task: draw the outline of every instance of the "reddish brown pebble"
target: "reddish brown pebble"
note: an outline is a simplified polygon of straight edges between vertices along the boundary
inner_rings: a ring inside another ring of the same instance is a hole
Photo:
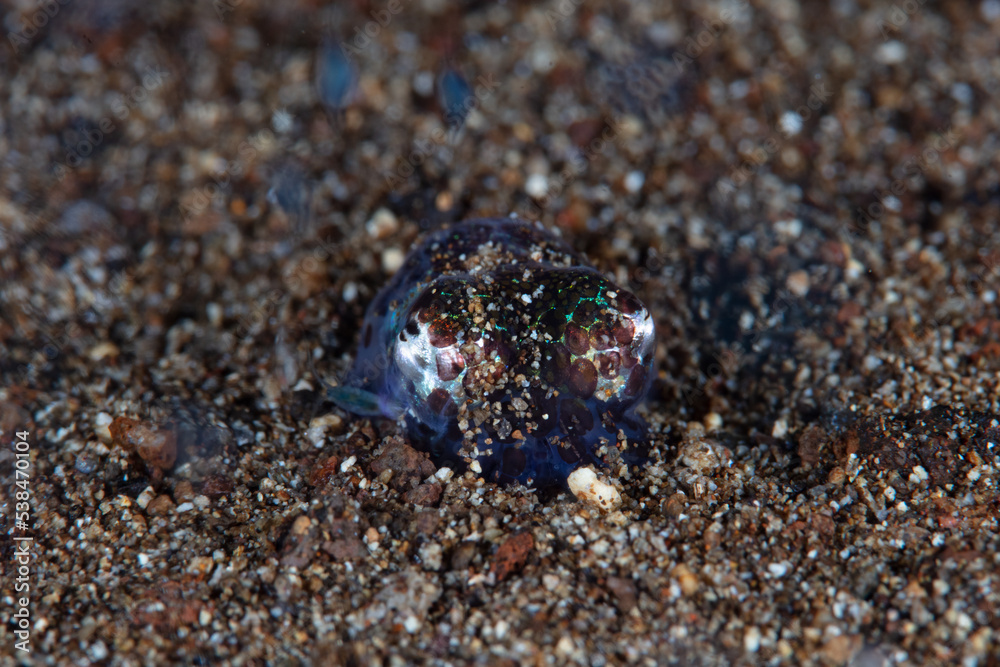
[[[34,429],[34,425],[31,414],[21,406],[11,402],[5,401],[0,403],[0,433],[5,437],[10,436],[12,439],[15,432]]]
[[[501,582],[511,574],[521,569],[525,564],[534,544],[533,536],[529,533],[519,533],[508,538],[499,547],[494,557],[491,569],[497,583]]]
[[[340,462],[340,458],[334,454],[319,461],[313,468],[310,474],[309,483],[313,486],[324,486],[336,473]]]
[[[425,453],[419,452],[407,444],[400,438],[392,438],[380,455],[371,462],[371,471],[377,476],[386,470],[393,470],[393,476],[390,483],[391,487],[398,491],[409,490],[414,485],[434,473],[436,469]]]
[[[857,302],[849,301],[844,304],[839,310],[836,316],[836,320],[839,324],[844,325],[848,324],[854,319],[863,315],[864,309]]]
[[[660,505],[661,512],[666,516],[676,518],[685,512],[688,498],[685,494],[678,492],[663,500]]]
[[[828,241],[820,245],[819,250],[819,256],[821,261],[841,268],[845,267],[850,256],[850,247],[843,243],[838,241]]]
[[[637,606],[637,595],[635,583],[630,579],[613,576],[609,576],[606,581],[607,587],[614,595],[619,608],[623,613],[627,613]]]
[[[975,352],[973,352],[970,358],[973,363],[978,363],[982,358],[991,359],[1000,358],[1000,344],[996,341],[991,341],[982,346]]]
[[[185,599],[192,595],[193,585],[171,581],[167,581],[149,588],[135,605],[129,617],[129,622],[136,627],[152,626],[157,632],[171,633],[184,626],[192,626],[197,622],[203,608],[214,614],[214,605],[197,599]]]
[[[424,483],[410,490],[403,494],[403,501],[409,503],[420,506],[433,506],[440,500],[442,493],[442,488],[440,484],[434,483]]]
[[[822,451],[824,443],[828,440],[825,430],[816,425],[809,425],[802,433],[799,437],[798,442],[797,452],[803,464],[809,466],[814,465],[822,460]]]
[[[174,431],[168,429],[158,430],[147,426],[136,420],[125,417],[117,417],[109,427],[114,442],[129,452],[136,452],[144,461],[157,468],[165,470],[171,468],[176,461],[177,453],[176,435]]]
[[[350,561],[358,561],[362,560],[368,556],[368,550],[362,541],[357,536],[349,535],[344,537],[330,541],[325,542],[321,547],[323,551],[339,562]]]
[[[292,524],[282,546],[282,552],[281,563],[283,567],[305,568],[311,560],[316,549],[314,539],[318,531],[312,525],[310,518],[305,515],[300,515]]]
[[[424,511],[416,514],[411,526],[417,533],[424,535],[430,535],[434,533],[441,521],[440,515],[434,511]]]
[[[208,476],[202,483],[201,488],[201,494],[211,498],[217,497],[226,496],[232,492],[234,488],[234,484],[231,479],[223,475],[217,474]]]
[[[595,139],[606,125],[602,119],[592,118],[594,119],[585,119],[576,121],[569,125],[567,133],[575,145],[582,148]]]

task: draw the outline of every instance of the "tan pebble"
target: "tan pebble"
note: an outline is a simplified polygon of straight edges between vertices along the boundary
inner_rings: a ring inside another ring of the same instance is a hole
[[[523,143],[530,144],[534,142],[535,138],[533,129],[527,123],[519,122],[513,126],[513,133],[516,138]]]
[[[283,284],[291,293],[300,298],[305,298],[323,288],[326,280],[326,264],[309,255],[288,264],[286,268],[282,273]]]
[[[661,512],[666,516],[676,517],[684,513],[687,500],[687,496],[679,491],[661,502]]]
[[[845,277],[849,281],[857,280],[865,271],[864,266],[857,260],[852,258],[848,260],[845,270]]]
[[[807,294],[810,288],[810,281],[808,273],[803,270],[798,270],[790,273],[786,280],[786,286],[789,291],[796,296],[803,297]]]
[[[984,655],[989,648],[990,641],[994,630],[990,627],[982,627],[970,636],[968,644],[973,654],[978,655]]]
[[[449,192],[446,191],[439,193],[435,200],[435,206],[437,210],[442,212],[450,210],[454,204],[454,196]]]
[[[110,342],[105,341],[96,345],[88,351],[88,356],[93,361],[100,361],[106,358],[118,356],[119,350],[117,346]]]
[[[705,416],[704,421],[705,429],[709,432],[717,431],[722,428],[723,421],[721,416],[715,412],[711,412]]]
[[[927,597],[927,593],[917,580],[913,579],[904,589],[904,591],[908,597],[918,599]]]
[[[824,644],[822,651],[823,655],[831,662],[835,664],[845,664],[849,662],[858,648],[858,642],[846,635],[841,635],[832,638]]]
[[[194,574],[206,574],[212,569],[214,562],[211,557],[204,556],[200,556],[192,559],[188,566],[187,571]]]
[[[130,524],[131,524],[131,529],[134,534],[139,535],[147,530],[147,524],[145,518],[139,514],[133,514]]]
[[[692,421],[687,424],[685,433],[686,437],[695,438],[704,436],[705,432],[705,425],[698,421]]]
[[[112,440],[112,436],[109,427],[113,420],[113,419],[107,412],[99,412],[95,418],[94,423],[94,433],[104,444],[111,444]]]
[[[554,651],[561,656],[567,656],[575,650],[575,646],[571,638],[565,635],[563,635],[557,643]]]
[[[621,528],[631,523],[631,519],[619,510],[608,513],[606,520],[609,525]]]
[[[135,501],[140,509],[145,510],[153,499],[155,498],[155,491],[151,486],[147,486],[138,496]],[[123,504],[123,506],[128,506]]]
[[[783,165],[794,172],[800,171],[804,164],[803,154],[795,146],[789,146],[781,151],[781,160]]]
[[[162,493],[150,502],[147,508],[147,513],[151,515],[162,516],[167,514],[174,508],[174,504],[170,497]]]
[[[683,464],[701,474],[707,474],[721,467],[729,465],[732,459],[732,455],[729,449],[722,445],[710,440],[693,440],[684,444],[679,453],[679,458]]]
[[[391,236],[397,232],[399,228],[399,224],[396,215],[386,208],[380,208],[374,213],[372,217],[366,224],[366,230],[371,237],[378,239],[383,239]]]
[[[846,473],[842,466],[835,466],[830,472],[828,476],[828,483],[833,484],[841,484],[845,481],[846,477]]]
[[[269,403],[276,403],[280,399],[282,391],[282,385],[276,377],[269,376],[263,381],[262,392]]]
[[[330,434],[337,435],[343,431],[344,421],[338,414],[331,413],[312,419],[309,424],[309,429],[322,429]]]
[[[309,517],[301,514],[293,523],[291,530],[292,535],[301,536],[307,534],[311,526],[311,521]]]
[[[694,595],[699,589],[699,580],[687,565],[681,563],[672,570],[672,577],[677,580],[683,594],[687,597]]]
[[[186,480],[182,480],[175,486],[173,495],[176,502],[184,502],[192,500],[194,496],[192,483]]]
[[[400,248],[388,248],[383,252],[381,260],[383,270],[389,274],[395,274],[403,264],[405,259],[404,254]]]

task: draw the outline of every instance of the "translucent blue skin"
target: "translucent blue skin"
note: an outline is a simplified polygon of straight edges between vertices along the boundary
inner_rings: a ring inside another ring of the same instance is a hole
[[[411,251],[399,272],[378,294],[366,311],[357,357],[344,383],[329,390],[329,397],[346,410],[362,415],[402,418],[410,441],[429,452],[438,464],[471,469],[491,481],[541,487],[564,485],[569,473],[584,465],[603,465],[616,448],[627,464],[643,462],[645,425],[633,412],[651,383],[655,338],[650,314],[634,296],[607,280],[561,240],[537,225],[518,219],[476,219],[431,234]]]

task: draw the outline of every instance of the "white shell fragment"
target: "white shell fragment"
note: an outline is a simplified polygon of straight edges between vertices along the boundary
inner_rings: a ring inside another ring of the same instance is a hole
[[[567,481],[570,491],[581,501],[606,510],[613,510],[621,504],[621,495],[615,487],[599,479],[592,467],[583,467],[574,471],[568,476]]]

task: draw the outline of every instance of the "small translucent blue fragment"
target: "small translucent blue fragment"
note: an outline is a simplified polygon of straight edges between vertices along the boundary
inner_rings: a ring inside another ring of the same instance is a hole
[[[312,187],[304,171],[296,165],[289,165],[277,170],[272,180],[272,185],[267,194],[267,201],[281,209],[288,217],[295,228],[301,230],[307,227],[311,221],[312,205]]]
[[[316,85],[319,98],[326,107],[335,112],[341,112],[350,101],[350,97],[357,83],[358,77],[355,65],[345,54],[339,44],[324,41],[317,56],[316,69]]]
[[[453,69],[448,69],[441,75],[439,83],[439,100],[444,113],[446,122],[450,128],[456,128],[462,126],[469,112],[474,105],[475,99],[471,87],[462,75]]]

